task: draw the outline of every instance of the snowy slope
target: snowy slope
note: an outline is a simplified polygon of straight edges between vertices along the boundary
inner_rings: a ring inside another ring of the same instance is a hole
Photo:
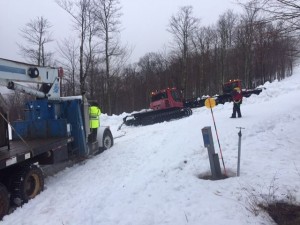
[[[203,107],[193,110],[193,115],[187,118],[143,127],[129,127],[123,126],[121,131],[116,131],[125,114],[120,116],[101,116],[102,125],[110,125],[115,138],[115,145],[109,150],[85,162],[66,169],[52,177],[48,177],[45,182],[45,191],[25,205],[4,218],[1,224],[42,225],[40,224],[80,225],[84,224],[91,225],[147,225],[220,224],[224,225],[273,224],[268,216],[262,212],[256,216],[251,212],[251,200],[253,196],[262,196],[263,199],[267,198],[269,193],[276,190],[274,197],[284,199],[288,193],[300,202],[300,164],[300,141],[299,137],[300,121],[300,70],[295,75],[282,81],[265,84],[266,90],[259,95],[244,99],[241,109],[244,118],[230,119],[232,104],[219,105],[213,109],[226,168],[229,178],[217,181],[199,179],[199,176],[209,174],[210,170],[207,151],[203,144],[201,129],[206,126],[211,126],[214,133],[211,111]],[[237,159],[238,131],[237,127],[244,127],[242,139],[242,147],[241,176],[236,178]],[[219,151],[215,136],[215,150]]]

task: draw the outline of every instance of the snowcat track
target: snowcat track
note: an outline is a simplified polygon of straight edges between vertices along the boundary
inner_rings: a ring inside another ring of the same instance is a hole
[[[149,125],[166,121],[169,121],[173,119],[178,119],[192,115],[192,110],[189,108],[171,108],[173,109],[163,110],[159,110],[147,112],[140,113],[136,113],[129,116],[124,117],[123,120],[125,124],[125,125],[130,126]],[[126,119],[129,117],[134,117],[130,119]]]

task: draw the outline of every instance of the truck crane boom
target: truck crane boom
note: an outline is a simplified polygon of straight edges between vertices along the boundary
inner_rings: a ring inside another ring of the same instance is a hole
[[[63,76],[63,72],[62,68],[42,67],[34,65],[0,58],[0,84],[7,87],[8,89],[17,90],[33,95],[39,98],[58,99],[60,96],[60,80]],[[27,83],[31,83],[42,84],[41,88],[42,89],[38,90],[16,82]]]

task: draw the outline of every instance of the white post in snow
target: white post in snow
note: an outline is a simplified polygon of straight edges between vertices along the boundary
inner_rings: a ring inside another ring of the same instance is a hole
[[[239,129],[240,129],[238,133],[239,138],[238,145],[238,158],[237,171],[237,175],[239,178],[240,174],[240,166],[241,150],[241,140],[242,134],[241,129],[245,129],[246,128],[238,127],[236,128]]]

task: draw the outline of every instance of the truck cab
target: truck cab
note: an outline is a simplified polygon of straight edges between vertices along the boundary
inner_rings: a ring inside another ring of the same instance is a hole
[[[168,88],[166,89],[154,92],[151,93],[151,99],[150,108],[154,110],[158,110],[172,108],[183,108],[183,100],[179,91],[175,88]]]

